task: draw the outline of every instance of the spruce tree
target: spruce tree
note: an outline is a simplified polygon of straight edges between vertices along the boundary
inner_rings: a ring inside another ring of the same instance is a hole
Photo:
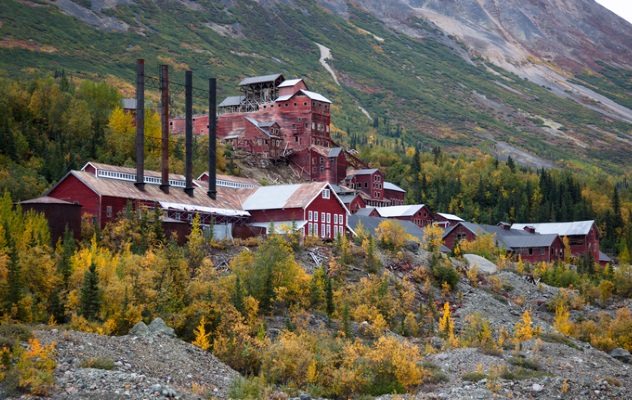
[[[326,275],[325,276],[325,280],[326,300],[326,311],[329,318],[332,316],[335,310],[335,306],[333,296],[333,291],[331,279]]]
[[[99,285],[99,278],[96,269],[96,264],[93,262],[84,276],[83,284],[81,289],[80,304],[81,315],[90,320],[96,320],[101,307],[101,303]]]
[[[235,287],[232,296],[232,302],[234,306],[242,315],[245,313],[244,300],[244,295],[243,290],[241,284],[241,280],[239,276],[236,276]]]

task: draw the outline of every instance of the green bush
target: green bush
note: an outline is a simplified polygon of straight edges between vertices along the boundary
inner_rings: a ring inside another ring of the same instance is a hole
[[[114,362],[112,359],[101,357],[92,357],[94,358],[89,358],[85,360],[80,364],[81,368],[89,368],[106,370],[110,370],[114,369]]]

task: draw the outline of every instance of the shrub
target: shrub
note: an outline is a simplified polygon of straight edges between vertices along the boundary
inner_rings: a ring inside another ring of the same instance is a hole
[[[403,247],[407,240],[411,239],[411,235],[409,235],[398,221],[390,219],[386,219],[380,223],[376,229],[376,235],[379,242],[382,247],[392,250],[397,250]]]
[[[465,373],[462,377],[463,381],[477,382],[482,380],[486,378],[487,377],[485,373],[476,371],[472,371],[472,372]]]
[[[439,262],[432,270],[435,281],[438,285],[442,285],[445,281],[449,285],[451,289],[454,289],[458,283],[460,277],[458,273],[451,265],[447,265],[443,262]]]
[[[16,367],[18,373],[19,383],[19,387],[37,396],[47,396],[50,392],[54,384],[54,371],[56,366],[56,362],[54,358],[55,347],[55,343],[44,346],[36,339],[30,339],[28,348],[20,354]]]
[[[240,376],[232,382],[229,392],[229,399],[267,399],[273,391],[271,387],[267,385],[263,377],[251,377],[245,378]]]
[[[80,364],[81,368],[89,368],[107,370],[113,370],[115,365],[113,360],[109,358],[101,357],[92,357],[94,358],[89,358],[85,360]]]
[[[25,342],[32,338],[32,331],[27,326],[20,324],[0,324],[0,338],[5,338],[9,340],[14,341]]]

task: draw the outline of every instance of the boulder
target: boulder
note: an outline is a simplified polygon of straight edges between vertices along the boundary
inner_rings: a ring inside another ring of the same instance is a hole
[[[140,321],[131,328],[129,332],[129,335],[136,336],[145,336],[149,334],[149,330],[147,326],[144,322]]]
[[[176,337],[174,329],[167,326],[165,322],[161,318],[157,318],[152,321],[148,327],[150,333],[155,335],[156,334],[160,334],[171,337]]]
[[[418,252],[420,247],[420,243],[416,241],[411,240],[407,240],[404,244],[404,248],[407,250],[411,252],[416,253]]]
[[[630,364],[632,363],[632,356],[629,351],[626,350],[622,348],[615,348],[610,352],[610,356],[620,361],[625,363]]]
[[[497,272],[497,266],[492,262],[488,260],[483,257],[473,254],[464,254],[463,256],[467,261],[470,267],[476,266],[478,268],[479,272],[489,274],[493,274]]]

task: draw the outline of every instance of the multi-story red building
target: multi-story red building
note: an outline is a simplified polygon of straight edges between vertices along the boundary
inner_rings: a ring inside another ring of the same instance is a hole
[[[516,223],[511,226],[512,229],[525,230],[531,230],[536,233],[543,234],[556,234],[561,238],[568,237],[572,255],[578,257],[589,253],[593,258],[595,262],[600,262],[600,252],[599,233],[594,220],[586,221],[564,222],[542,223]]]
[[[348,171],[345,180],[345,184],[347,187],[361,191],[369,195],[371,199],[367,204],[373,206],[381,206],[386,205],[384,202],[384,175],[379,169],[373,168],[353,170]]]
[[[405,205],[405,199],[406,191],[400,187],[390,182],[385,181],[383,186],[384,190],[384,198],[390,201],[393,206],[401,205]]]

